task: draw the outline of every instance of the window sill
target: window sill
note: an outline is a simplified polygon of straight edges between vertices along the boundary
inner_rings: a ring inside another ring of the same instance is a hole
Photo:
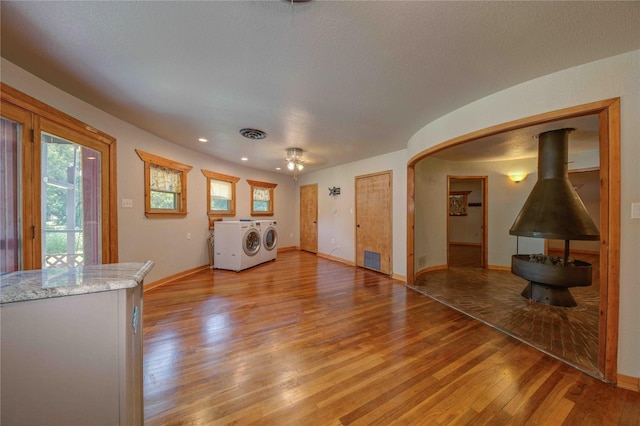
[[[186,212],[146,212],[145,215],[148,218],[182,218],[186,217],[188,213]]]

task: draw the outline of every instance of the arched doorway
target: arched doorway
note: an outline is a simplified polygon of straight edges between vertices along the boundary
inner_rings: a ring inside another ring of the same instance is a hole
[[[413,284],[416,270],[415,255],[415,173],[416,165],[422,160],[437,152],[447,148],[476,141],[482,138],[532,126],[594,114],[598,114],[599,126],[599,153],[601,186],[600,201],[600,276],[600,313],[598,328],[598,369],[605,381],[617,383],[618,321],[619,285],[620,223],[620,104],[619,97],[528,117],[481,130],[443,142],[416,155],[408,162],[407,177],[407,230],[407,285]]]

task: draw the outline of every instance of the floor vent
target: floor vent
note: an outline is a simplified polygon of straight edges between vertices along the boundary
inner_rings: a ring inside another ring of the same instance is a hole
[[[368,251],[366,249],[364,252],[364,266],[371,269],[380,270],[380,253]]]

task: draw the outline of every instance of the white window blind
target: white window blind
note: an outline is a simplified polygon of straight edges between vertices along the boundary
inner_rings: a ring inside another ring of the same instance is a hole
[[[153,191],[176,193],[181,193],[181,176],[182,172],[164,167],[156,166],[158,165],[150,164],[150,189]]]
[[[210,181],[210,194],[212,198],[222,200],[232,200],[232,183],[230,182],[223,181],[212,179]]]

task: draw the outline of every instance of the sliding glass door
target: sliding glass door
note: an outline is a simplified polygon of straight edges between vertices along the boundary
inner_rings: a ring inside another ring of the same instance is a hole
[[[115,140],[57,111],[51,115],[52,108],[43,108],[41,104],[29,97],[36,107],[34,112],[5,101],[4,96],[8,87],[3,85],[2,115],[0,141],[0,274],[19,270],[70,267],[117,262],[117,235],[115,207]]]

